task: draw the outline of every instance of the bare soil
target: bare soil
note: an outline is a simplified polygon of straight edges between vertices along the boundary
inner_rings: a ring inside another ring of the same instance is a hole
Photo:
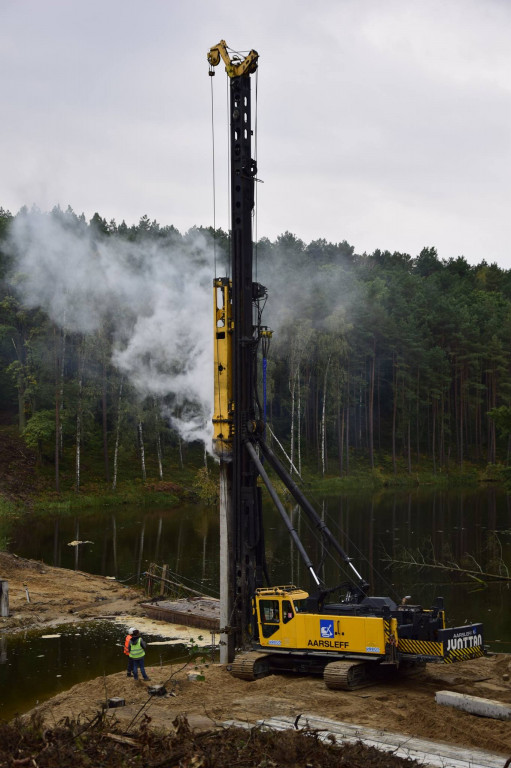
[[[150,679],[149,683],[137,682],[119,673],[78,685],[38,707],[47,722],[54,723],[65,717],[94,716],[108,697],[121,697],[127,705],[114,711],[124,728],[137,716],[150,715],[152,724],[167,729],[177,716],[185,714],[192,728],[207,729],[216,724],[231,720],[239,720],[253,724],[262,719],[282,715],[295,717],[307,713],[336,720],[503,754],[511,756],[511,730],[508,722],[478,717],[436,704],[434,697],[437,690],[451,690],[511,703],[511,689],[508,681],[502,681],[502,675],[508,673],[511,657],[504,655],[451,665],[431,665],[419,676],[351,692],[329,691],[321,679],[312,677],[272,676],[252,682],[235,679],[221,664],[201,668],[205,680],[188,680],[188,674],[198,671],[191,665],[185,668],[151,667],[149,649],[146,666]],[[166,697],[148,696],[147,686],[164,682],[167,691],[176,694]]]
[[[106,615],[113,616],[122,614],[143,615],[138,605],[142,598],[141,594],[135,590],[100,576],[96,576],[82,572],[52,567],[42,563],[22,558],[8,552],[0,552],[0,579],[9,581],[9,599],[10,613],[9,617],[0,617],[0,632],[31,628],[38,628]],[[27,601],[27,589],[30,601]]]
[[[64,718],[94,718],[108,698],[119,697],[125,700],[126,706],[113,710],[123,729],[136,717],[135,724],[148,714],[152,724],[169,729],[176,717],[185,715],[193,729],[209,729],[215,724],[234,719],[251,723],[277,715],[296,716],[307,713],[360,725],[481,749],[509,756],[511,752],[511,729],[508,722],[473,716],[435,703],[435,691],[449,690],[492,699],[511,705],[511,655],[503,654],[450,665],[432,664],[416,676],[397,678],[352,692],[329,691],[321,679],[313,677],[273,676],[252,682],[236,679],[221,665],[199,664],[205,680],[189,680],[189,674],[197,671],[194,666],[152,666],[150,645],[145,660],[151,683],[137,682],[121,673],[79,684],[39,706],[37,710],[51,727]],[[14,631],[21,627],[38,627],[80,618],[120,614],[140,615],[139,593],[104,578],[47,566],[0,552],[0,578],[9,579],[11,616],[0,620],[0,631]],[[149,696],[146,686],[163,683],[170,695],[163,697]],[[27,605],[24,584],[29,588],[31,603]]]

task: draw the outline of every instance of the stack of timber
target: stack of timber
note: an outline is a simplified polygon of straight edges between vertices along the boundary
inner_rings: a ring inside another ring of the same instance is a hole
[[[173,600],[166,600],[162,599],[141,604],[141,607],[147,614],[151,618],[181,625],[205,629],[215,632],[220,630],[220,603],[218,599],[201,596]]]

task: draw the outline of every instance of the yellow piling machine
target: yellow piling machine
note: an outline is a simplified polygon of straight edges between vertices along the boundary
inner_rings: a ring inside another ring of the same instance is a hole
[[[423,666],[427,662],[455,662],[485,655],[482,623],[448,628],[442,598],[438,597],[430,609],[403,601],[398,604],[388,596],[369,596],[369,585],[265,440],[264,410],[258,394],[257,377],[258,350],[268,342],[271,332],[261,324],[262,308],[268,290],[252,279],[252,218],[257,167],[252,155],[251,78],[258,66],[258,54],[253,49],[245,56],[231,52],[222,40],[209,51],[210,76],[222,60],[229,78],[230,96],[231,276],[214,279],[214,448],[227,481],[230,511],[228,529],[229,626],[224,628],[229,639],[229,659],[233,675],[250,681],[278,670],[303,674],[322,674],[328,688],[349,690],[366,684],[381,673]],[[265,485],[306,566],[311,583],[306,591],[293,585],[272,586],[265,557],[260,480]],[[307,516],[323,542],[338,558],[341,568],[349,574],[334,587],[327,587],[321,580],[271,482],[268,469],[275,473]]]

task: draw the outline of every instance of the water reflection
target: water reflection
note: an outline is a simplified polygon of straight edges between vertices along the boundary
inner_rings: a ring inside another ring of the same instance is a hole
[[[12,636],[0,636],[0,689],[4,695],[0,696],[0,720],[12,718],[17,712],[24,712],[41,702],[81,682],[124,670],[126,666],[126,658],[123,653],[123,644],[127,629],[121,625],[105,622],[97,621],[51,628],[51,634],[45,637],[37,632],[26,632]],[[178,660],[184,661],[187,652],[185,645],[149,645],[146,664],[150,667],[165,666]],[[165,639],[158,635],[144,634],[149,642]]]
[[[502,489],[492,487],[469,491],[465,489],[443,492],[418,489],[396,493],[384,492],[372,496],[349,494],[321,500],[322,516],[345,550],[351,557],[356,568],[370,584],[374,593],[389,596],[399,602],[405,594],[411,594],[414,602],[429,608],[437,595],[445,597],[448,620],[451,625],[483,620],[486,630],[486,638],[498,650],[511,650],[511,614],[509,610],[509,582],[482,584],[478,574],[464,575],[440,568],[440,563],[458,563],[461,568],[491,573],[506,573],[511,564],[510,498]],[[307,587],[300,579],[300,563],[289,542],[278,529],[267,526],[271,540],[269,551],[271,569],[275,583],[288,583],[290,574],[294,583]],[[304,521],[301,537],[313,562],[320,563],[327,585],[339,584],[345,577],[334,562],[327,557],[323,560],[322,548]],[[436,568],[403,567],[402,561],[411,557],[438,564]],[[302,521],[302,513],[294,512],[293,523],[298,529]]]
[[[109,576],[133,583],[141,580],[151,562],[167,563],[172,571],[191,577],[207,592],[218,595],[218,516],[215,509],[198,505],[185,504],[173,509],[149,508],[126,505],[118,510],[93,510],[82,513],[79,517],[62,515],[32,516],[15,522],[9,534],[9,548],[12,552],[57,566]]]
[[[509,495],[496,486],[474,490],[460,489],[442,492],[421,488],[399,492],[382,492],[372,495],[351,493],[315,499],[315,507],[375,593],[388,595],[399,601],[404,594],[412,594],[413,600],[427,607],[439,593],[445,598],[449,619],[456,623],[483,620],[487,637],[491,642],[511,640],[511,619],[508,583],[493,584],[482,591],[475,577],[463,577],[441,569],[402,568],[398,562],[411,552],[432,562],[455,562],[466,568],[490,572],[511,567],[511,504]],[[167,564],[170,570],[189,580],[189,585],[212,595],[218,595],[219,563],[219,525],[217,509],[195,504],[185,504],[174,508],[143,508],[127,505],[121,509],[93,511],[76,516],[33,516],[16,522],[9,534],[11,552],[67,568],[76,568],[134,583],[141,579],[151,563]],[[264,511],[267,557],[272,581],[276,584],[294,583],[305,588],[309,587],[307,571],[272,505],[265,505]],[[303,512],[298,507],[290,507],[289,514],[309,555],[329,585],[336,585],[346,578],[325,550]],[[72,540],[88,542],[74,547],[67,546]]]

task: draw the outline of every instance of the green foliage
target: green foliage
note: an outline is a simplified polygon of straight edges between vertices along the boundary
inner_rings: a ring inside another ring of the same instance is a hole
[[[206,670],[208,669],[211,659],[205,651],[204,647],[198,644],[204,640],[203,635],[198,635],[197,640],[190,638],[187,645],[187,654],[194,667],[195,681],[205,681],[206,677]]]
[[[500,433],[504,436],[507,436],[511,434],[511,407],[505,405],[491,409],[488,413],[489,417],[494,420]]]
[[[498,464],[487,464],[484,470],[480,474],[480,479],[482,482],[493,483],[501,483],[503,482],[507,484],[511,478],[511,468]]]
[[[37,451],[42,451],[43,447],[47,447],[55,440],[55,415],[53,411],[47,410],[42,410],[35,413],[29,420],[23,433],[23,437],[28,447]]]
[[[11,526],[17,514],[17,509],[15,504],[4,497],[0,494],[0,551],[4,551],[7,550],[10,539]]]
[[[441,260],[435,248],[428,245],[417,255],[379,250],[358,255],[345,239],[334,244],[320,237],[309,244],[287,231],[272,241],[264,237],[257,245],[257,279],[268,287],[269,297],[262,321],[275,329],[268,360],[268,423],[295,463],[306,465],[310,476],[324,471],[326,483],[370,487],[420,483],[426,475],[436,483],[452,483],[476,474],[472,467],[506,462],[511,427],[511,273],[486,260],[472,267],[462,255]],[[71,494],[74,485],[78,422],[80,426],[81,479],[79,505],[99,495],[110,504],[145,494],[173,503],[181,491],[156,486],[161,481],[191,488],[204,503],[217,503],[218,484],[215,470],[197,469],[201,463],[200,450],[182,445],[161,414],[174,405],[167,397],[143,399],[112,365],[113,331],[108,321],[88,336],[58,327],[40,310],[24,307],[17,292],[24,276],[15,274],[1,243],[16,217],[0,208],[0,276],[10,276],[0,284],[0,395],[11,424],[17,419],[27,444],[47,460],[37,471],[48,484],[54,482],[55,415],[59,415],[60,494]],[[95,213],[90,221],[58,206],[50,213],[65,225],[78,227],[97,247],[112,238],[145,244],[150,258],[152,244],[165,245],[170,260],[180,257],[176,245],[192,242],[198,232],[218,253],[218,263],[224,262],[229,249],[229,233],[197,227],[182,235],[174,226],[162,226],[145,214],[136,225],[117,224]],[[146,451],[147,483],[142,485],[138,425],[142,425]],[[118,477],[116,491],[112,491],[113,456],[117,438]]]
[[[16,512],[16,505],[11,501],[0,495],[0,517],[5,517],[14,515]]]
[[[211,472],[204,466],[197,471],[193,487],[199,498],[202,502],[208,505],[214,505],[218,503],[219,485],[218,476],[213,476]]]

